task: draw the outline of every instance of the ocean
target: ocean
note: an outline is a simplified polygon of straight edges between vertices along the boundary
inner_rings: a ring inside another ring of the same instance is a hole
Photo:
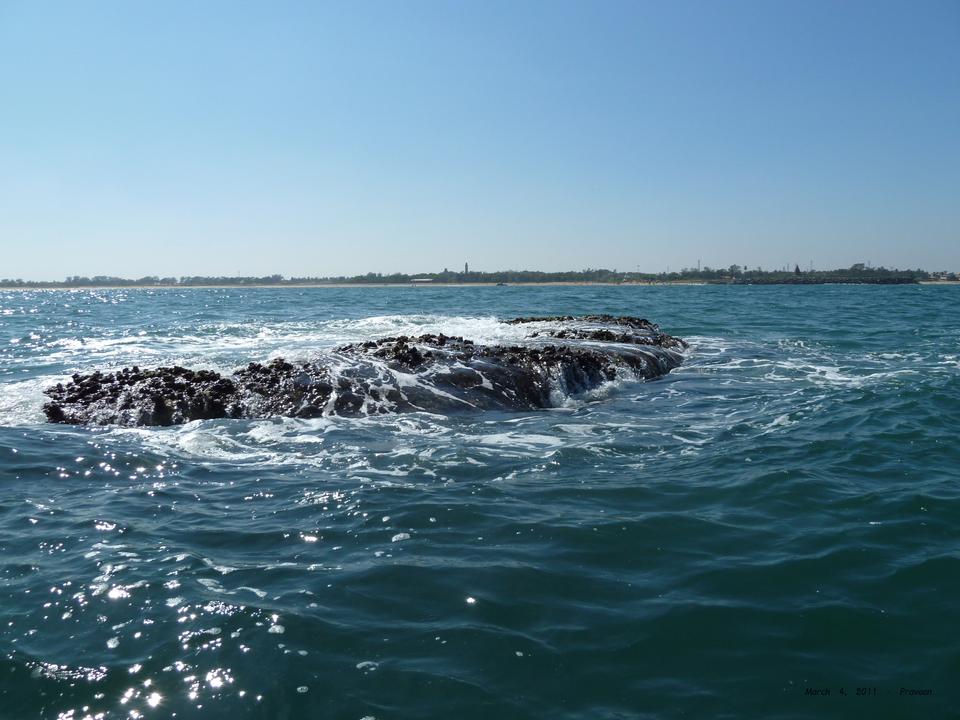
[[[960,717],[960,673],[960,286],[638,286],[170,289],[0,291],[0,718],[327,718],[362,719]],[[335,346],[400,334],[446,333],[493,345],[517,337],[511,316],[596,314],[644,316],[690,344],[681,367],[651,382],[618,379],[584,395],[559,397],[550,410],[382,414],[378,416],[204,420],[173,427],[120,428],[46,424],[43,390],[77,372],[174,365],[228,372],[253,360],[308,359]]]

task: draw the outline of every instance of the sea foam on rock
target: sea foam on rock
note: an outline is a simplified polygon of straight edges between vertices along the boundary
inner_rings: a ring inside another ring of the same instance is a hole
[[[44,407],[48,421],[57,423],[134,426],[179,424],[199,419],[285,416],[307,418],[329,415],[354,416],[418,410],[443,413],[471,409],[525,410],[550,407],[556,394],[574,396],[621,377],[653,379],[680,365],[686,342],[661,332],[658,326],[644,319],[605,315],[514,318],[507,323],[530,326],[528,337],[511,345],[482,345],[465,338],[434,334],[392,337],[342,346],[311,361],[295,363],[279,358],[265,364],[253,362],[226,377],[212,371],[194,371],[177,366],[145,370],[135,367],[109,373],[75,374],[70,382],[54,386],[44,391],[51,399]]]

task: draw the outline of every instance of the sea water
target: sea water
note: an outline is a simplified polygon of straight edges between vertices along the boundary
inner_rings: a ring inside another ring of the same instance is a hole
[[[0,291],[0,718],[400,718],[949,717],[960,705],[960,446],[960,287],[606,286]],[[517,315],[611,313],[646,317],[690,344],[683,367],[654,382],[618,381],[544,411],[202,421],[172,428],[88,428],[45,424],[43,389],[78,372],[176,364],[227,372],[254,359],[306,359],[341,344],[399,334],[442,332],[486,343],[508,342],[523,330],[500,321]]]

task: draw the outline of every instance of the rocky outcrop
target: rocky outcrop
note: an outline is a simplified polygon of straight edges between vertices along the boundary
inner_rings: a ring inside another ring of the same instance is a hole
[[[144,370],[134,367],[115,372],[72,376],[72,381],[45,390],[51,400],[43,407],[49,422],[103,425],[173,425],[199,419],[284,416],[309,418],[327,415],[363,415],[422,410],[441,413],[474,409],[526,410],[553,406],[565,397],[574,396],[621,377],[653,379],[681,364],[683,341],[662,333],[656,325],[644,319],[598,315],[581,317],[519,318],[509,324],[530,324],[531,331],[523,341],[508,345],[482,345],[465,338],[442,335],[400,336],[342,346],[311,361],[294,363],[279,358],[265,364],[254,362],[226,377],[214,372],[172,367]]]
[[[626,316],[603,315],[576,316],[526,317],[509,320],[507,324],[562,323],[563,327],[534,332],[530,337],[547,336],[565,340],[576,339],[612,343],[621,343],[650,345],[681,350],[687,347],[686,342],[662,332],[657,325],[645,319]]]
[[[184,423],[191,420],[242,416],[242,410],[238,403],[238,386],[233,380],[211,371],[192,371],[178,366],[146,370],[134,366],[114,373],[95,372],[87,375],[74,374],[70,383],[57,385],[44,391],[52,400],[43,407],[49,422],[79,424],[164,425]]]

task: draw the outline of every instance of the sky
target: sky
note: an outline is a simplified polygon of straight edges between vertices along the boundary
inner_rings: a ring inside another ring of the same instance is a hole
[[[960,270],[960,3],[928,1],[548,1],[258,2],[165,2],[0,0],[0,277],[53,281],[71,275],[249,275],[322,276],[459,269],[468,261],[472,270],[601,268],[651,272],[703,266],[838,268],[861,262],[890,267]]]

